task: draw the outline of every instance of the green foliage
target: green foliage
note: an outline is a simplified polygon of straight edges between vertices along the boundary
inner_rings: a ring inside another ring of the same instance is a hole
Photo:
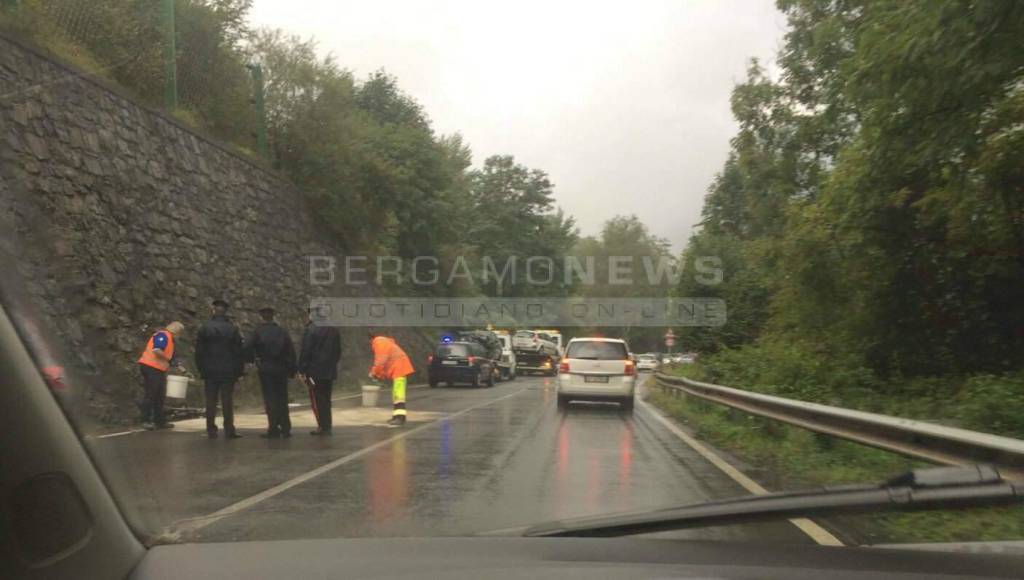
[[[761,268],[760,263],[762,256],[758,244],[745,242],[732,234],[705,232],[692,237],[682,255],[681,262],[684,269],[674,294],[680,297],[718,298],[724,300],[727,308],[727,323],[715,328],[689,327],[678,330],[680,342],[686,349],[709,353],[723,348],[736,347],[750,342],[759,336],[767,320],[770,295],[767,284],[770,273]],[[698,268],[699,261],[711,257],[716,258],[726,280],[713,277],[702,276]]]
[[[1024,374],[1018,373],[1008,376],[982,375],[971,377],[967,380],[953,402],[957,418],[965,426],[984,431],[1024,439]]]
[[[262,69],[270,162],[303,189],[324,229],[333,233],[349,253],[395,255],[407,261],[422,255],[436,255],[446,262],[457,256],[562,256],[577,239],[573,220],[553,207],[553,186],[544,171],[519,166],[511,156],[493,156],[478,171],[471,171],[472,153],[459,135],[437,136],[422,106],[400,88],[396,78],[380,70],[359,83],[330,56],[319,57],[316,42],[271,29],[251,29],[246,20],[253,0],[175,0],[178,91],[181,109],[170,113],[247,151],[255,150],[256,117],[251,69],[257,62]],[[31,38],[114,80],[151,105],[160,106],[164,89],[163,26],[160,2],[149,0],[27,0],[1,14],[4,27]],[[492,286],[480,288],[472,281],[453,287],[432,289],[466,296],[499,290]],[[522,286],[503,290],[506,295],[527,295],[546,292],[564,293],[564,288],[539,289]]]
[[[701,361],[709,380],[782,396],[831,404],[842,404],[862,398],[864,394],[880,395],[879,382],[871,371],[860,364],[854,353],[830,350],[827,345],[819,343],[773,340],[767,340],[737,349],[726,349]]]
[[[585,269],[588,265],[587,260],[592,260],[593,282],[577,280],[573,291],[574,295],[595,299],[608,298],[638,298],[643,299],[665,297],[673,285],[675,272],[679,265],[671,256],[668,241],[655,235],[634,215],[626,216],[616,216],[605,222],[599,237],[589,237],[579,240],[571,252]],[[621,337],[627,340],[634,352],[660,351],[663,347],[662,338],[664,327],[634,327],[581,328],[577,332],[582,335],[593,333]],[[626,278],[631,283],[619,285],[612,277],[610,259],[614,257],[623,261],[629,274],[618,272],[616,276]]]
[[[725,328],[688,331],[684,339],[708,351],[730,349],[717,361],[722,371],[777,389],[783,380],[800,381],[798,369],[820,377],[821,372],[798,357],[830,357],[829,374],[812,393],[808,384],[792,387],[820,399],[839,396],[836,392],[885,384],[898,391],[918,377],[1008,372],[1019,368],[1024,345],[1024,304],[1018,299],[1024,272],[1024,101],[1024,53],[1018,47],[1024,32],[1024,4],[995,1],[940,0],[935,2],[779,0],[791,26],[779,58],[780,78],[769,78],[755,61],[732,97],[733,111],[739,125],[730,155],[706,198],[703,227],[687,247],[686,256],[718,255],[726,266],[721,286],[703,289],[685,277],[675,292],[724,297],[730,320]],[[949,397],[958,387],[946,380],[943,393]],[[755,367],[745,369],[737,362],[748,355]]]
[[[474,247],[478,255],[493,260],[497,272],[480,281],[481,290],[488,296],[527,296],[564,294],[563,256],[576,241],[577,233],[574,220],[554,207],[552,182],[544,171],[529,168],[517,163],[512,155],[497,155],[485,159],[482,169],[469,173],[470,204],[467,209],[470,219],[461,235],[465,244]],[[518,260],[514,285],[498,279],[509,259],[515,257],[538,257],[528,266],[525,260]],[[530,284],[526,274],[527,267],[531,267],[535,280],[546,281],[551,278],[552,284]]]

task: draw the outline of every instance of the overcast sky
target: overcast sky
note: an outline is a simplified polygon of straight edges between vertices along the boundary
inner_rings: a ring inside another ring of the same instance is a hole
[[[725,158],[735,127],[729,108],[730,89],[742,79],[751,56],[772,64],[786,28],[772,0],[637,0],[615,4],[596,2],[448,0],[351,2],[340,0],[255,0],[251,15],[254,24],[272,26],[318,40],[323,53],[333,53],[341,65],[362,77],[381,67],[398,77],[402,88],[423,104],[439,134],[461,132],[472,149],[476,165],[492,154],[513,154],[520,163],[547,171],[554,183],[557,203],[577,219],[583,234],[596,234],[605,220],[617,214],[637,214],[655,234],[668,238],[679,251],[699,218],[703,195]]]

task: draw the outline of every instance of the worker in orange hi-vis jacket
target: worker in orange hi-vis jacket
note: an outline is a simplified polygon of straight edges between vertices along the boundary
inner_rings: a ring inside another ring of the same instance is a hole
[[[143,427],[148,430],[173,428],[173,424],[166,421],[163,408],[166,395],[167,374],[172,361],[175,357],[175,337],[182,334],[185,326],[180,322],[175,321],[154,333],[149,339],[138,361],[144,389],[143,400],[141,404]]]
[[[374,357],[373,364],[369,372],[369,378],[384,381],[390,381],[392,388],[393,414],[388,424],[395,427],[404,425],[407,418],[406,398],[407,376],[413,373],[414,369],[408,356],[392,337],[386,336],[382,333],[371,330],[369,336]]]

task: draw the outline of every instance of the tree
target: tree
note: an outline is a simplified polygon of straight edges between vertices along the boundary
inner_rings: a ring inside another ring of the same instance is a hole
[[[812,345],[808,356],[852,356],[883,376],[1017,369],[1024,346],[1024,305],[1013,298],[1024,275],[1024,190],[1023,167],[1024,57],[1018,42],[1024,34],[1024,7],[1014,2],[946,0],[924,3],[841,0],[780,0],[791,26],[780,56],[781,78],[773,82],[754,64],[746,82],[735,88],[732,104],[740,128],[727,161],[706,198],[703,226],[691,241],[686,253],[719,251],[727,265],[724,284],[714,290],[729,301],[730,329],[704,334],[709,348],[773,342]],[[677,292],[693,291],[683,283]]]
[[[545,172],[518,164],[511,155],[496,155],[486,159],[482,168],[470,174],[471,205],[469,210],[472,220],[464,238],[468,244],[473,245],[481,257],[489,257],[500,268],[510,260],[516,261],[519,271],[512,285],[503,284],[493,276],[481,281],[481,289],[489,296],[563,295],[565,291],[559,277],[562,259],[577,237],[574,220],[555,210],[553,204],[553,185]],[[553,284],[530,285],[521,271],[528,257],[546,258],[554,263]]]
[[[590,237],[579,240],[571,253],[585,267],[590,259],[594,266],[593,283],[578,284],[573,294],[595,301],[612,298],[659,299],[668,297],[678,265],[671,255],[668,241],[651,233],[645,224],[634,215],[613,217],[604,223],[600,236],[596,238]],[[630,341],[631,347],[646,350],[658,350],[665,327],[606,327],[600,328],[584,329],[584,332],[597,332],[612,336],[621,336]]]

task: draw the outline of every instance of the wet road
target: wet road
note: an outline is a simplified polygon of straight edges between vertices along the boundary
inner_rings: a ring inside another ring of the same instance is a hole
[[[254,414],[238,418],[245,438],[237,440],[206,440],[201,421],[180,423],[174,431],[144,432],[90,441],[91,448],[106,469],[124,507],[146,529],[168,541],[222,541],[338,537],[466,535],[575,516],[663,507],[746,493],[656,419],[651,409],[639,404],[634,414],[623,413],[615,405],[573,404],[565,413],[557,410],[552,378],[522,378],[487,389],[450,388],[410,390],[410,423],[402,429],[386,429],[388,399],[383,398],[378,409],[362,409],[357,398],[335,401],[335,435],[327,438],[306,435],[313,418],[307,409],[292,409],[295,433],[291,440],[265,440],[255,436],[263,429],[263,415]],[[672,534],[681,537],[807,542],[808,538],[787,522],[696,530]]]

